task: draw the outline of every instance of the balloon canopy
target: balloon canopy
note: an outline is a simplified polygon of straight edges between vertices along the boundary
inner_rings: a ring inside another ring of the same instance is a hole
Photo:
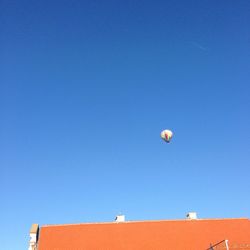
[[[161,138],[168,143],[169,143],[172,138],[173,134],[171,130],[163,130],[161,133]]]

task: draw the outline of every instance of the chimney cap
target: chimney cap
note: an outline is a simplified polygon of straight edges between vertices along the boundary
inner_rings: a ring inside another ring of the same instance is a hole
[[[118,215],[115,217],[115,221],[118,222],[124,222],[125,220],[125,215]]]
[[[188,212],[186,216],[186,218],[190,220],[194,220],[197,219],[197,213],[195,212]]]

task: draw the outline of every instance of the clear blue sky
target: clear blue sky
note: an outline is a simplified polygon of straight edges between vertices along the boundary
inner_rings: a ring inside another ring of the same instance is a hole
[[[2,250],[27,249],[31,223],[45,224],[112,221],[117,214],[124,213],[127,220],[183,219],[187,211],[197,211],[199,218],[224,217],[250,217],[250,72],[250,0],[145,1],[125,0],[102,1],[94,0],[52,1],[2,0],[0,6],[0,153],[0,188],[1,192],[0,239]],[[167,144],[160,139],[160,132],[164,129],[172,129],[174,136],[171,143]]]

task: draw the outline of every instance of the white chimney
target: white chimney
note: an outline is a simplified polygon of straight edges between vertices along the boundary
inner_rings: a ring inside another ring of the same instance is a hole
[[[30,231],[30,237],[29,246],[29,250],[36,250],[37,248],[38,235],[39,231],[39,225],[37,224],[32,224]]]
[[[197,219],[197,215],[196,212],[189,212],[186,216],[187,219],[192,220],[196,220]]]
[[[125,220],[125,215],[117,215],[115,219],[116,222],[124,222]]]

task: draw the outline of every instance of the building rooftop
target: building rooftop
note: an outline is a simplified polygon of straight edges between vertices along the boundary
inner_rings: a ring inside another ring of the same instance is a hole
[[[91,250],[92,249],[141,249],[145,250],[154,249],[158,250],[162,249],[181,250],[185,249],[196,250],[208,249],[213,245],[228,239],[229,249],[238,250],[250,249],[250,220],[246,218],[240,218],[238,219],[200,219],[145,221],[128,221],[122,222],[92,223],[53,225],[49,225],[41,226],[38,243],[38,250],[49,250],[56,249],[60,250],[85,249]],[[220,244],[221,248],[217,245],[216,249],[226,249],[225,244]]]

